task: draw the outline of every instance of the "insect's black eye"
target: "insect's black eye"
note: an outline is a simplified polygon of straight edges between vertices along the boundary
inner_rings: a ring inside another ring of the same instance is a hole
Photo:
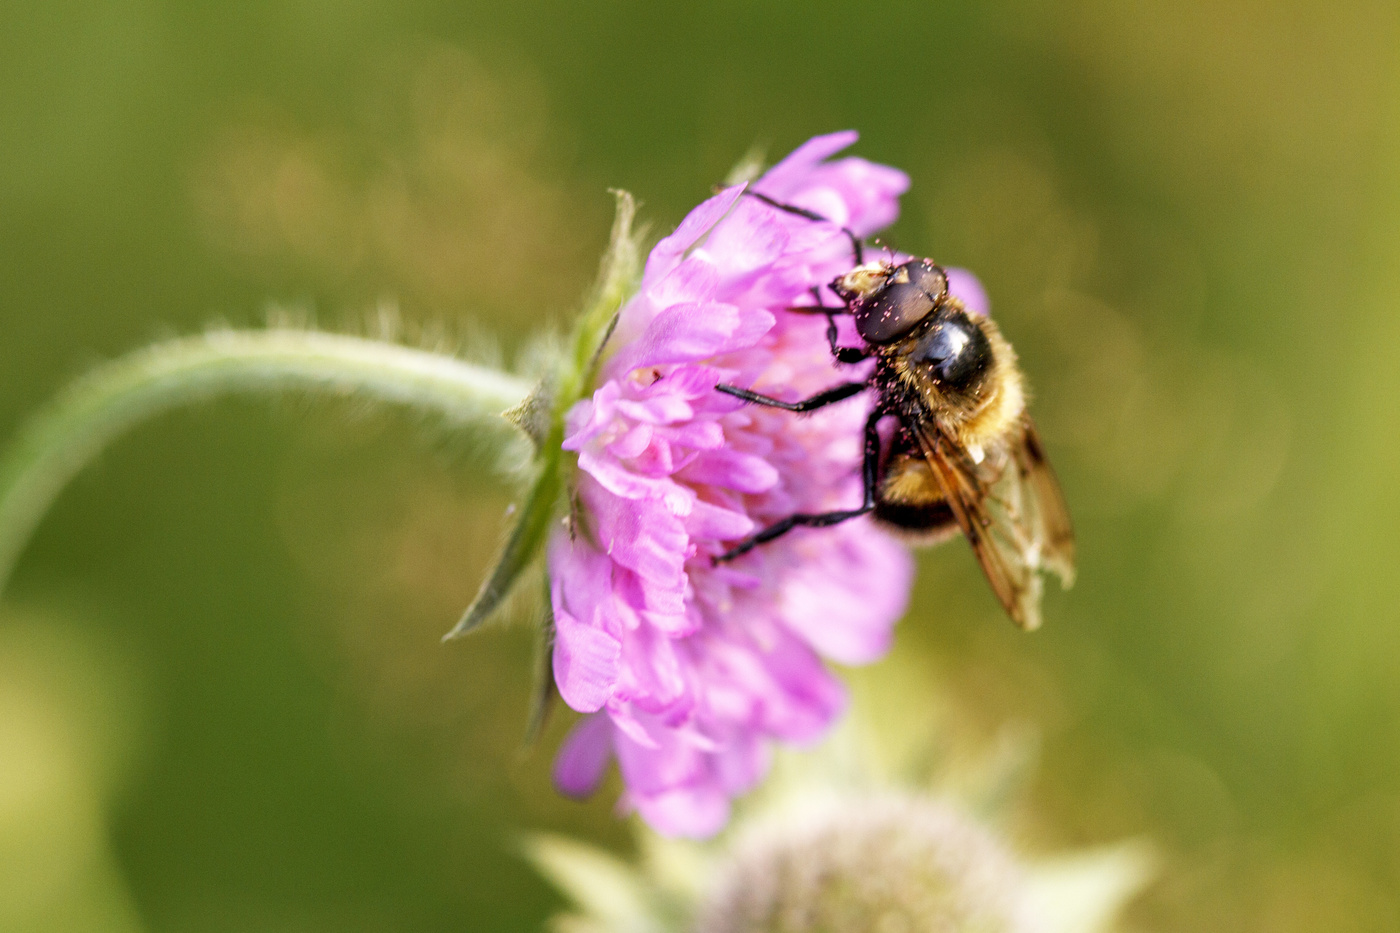
[[[934,379],[942,386],[955,390],[970,390],[992,365],[992,350],[985,333],[962,312],[954,312],[944,320],[934,325],[920,341],[912,353],[912,360],[929,368]]]
[[[883,287],[853,309],[853,315],[858,332],[868,343],[885,343],[903,336],[935,309],[947,292],[947,279],[942,269],[927,260],[915,260],[903,264],[892,270]]]

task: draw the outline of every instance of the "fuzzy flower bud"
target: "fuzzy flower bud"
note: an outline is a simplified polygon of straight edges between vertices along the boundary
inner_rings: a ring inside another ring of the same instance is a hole
[[[946,804],[933,799],[893,794],[863,799],[848,799],[819,816],[807,815],[800,825],[758,824],[745,833],[699,910],[696,933],[966,933],[1030,933],[1039,929],[1028,907],[1024,874],[1014,860],[989,833]]]

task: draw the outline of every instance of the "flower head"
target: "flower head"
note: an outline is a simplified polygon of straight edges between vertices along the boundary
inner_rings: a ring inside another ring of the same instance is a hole
[[[548,553],[556,631],[553,664],[559,691],[569,706],[591,715],[568,738],[556,766],[556,780],[566,792],[587,793],[612,756],[618,760],[630,804],[657,829],[674,834],[708,835],[726,822],[730,798],[751,788],[766,771],[769,741],[810,742],[821,736],[844,706],[845,693],[823,660],[855,664],[879,658],[906,603],[913,568],[905,549],[864,520],[785,536],[728,565],[712,564],[727,544],[793,512],[831,510],[859,501],[860,437],[870,401],[857,398],[809,416],[752,408],[714,388],[732,381],[797,397],[841,380],[824,339],[825,319],[785,310],[812,301],[811,289],[851,268],[851,243],[842,226],[864,237],[893,221],[908,180],[902,172],[855,158],[825,161],[855,140],[854,132],[813,138],[768,172],[751,190],[830,218],[823,223],[774,208],[735,185],[704,202],[650,252],[638,292],[623,307],[595,390],[569,413],[564,448],[578,453],[577,523],[555,534]]]

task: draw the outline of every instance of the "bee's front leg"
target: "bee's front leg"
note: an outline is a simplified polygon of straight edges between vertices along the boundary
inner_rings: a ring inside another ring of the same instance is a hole
[[[817,303],[810,306],[794,306],[787,309],[791,312],[809,314],[821,313],[827,317],[828,323],[826,335],[831,353],[839,363],[856,363],[868,358],[870,354],[865,348],[844,347],[838,346],[838,331],[835,319],[836,314],[850,314],[849,307],[831,307],[823,304],[820,288],[814,286],[810,291]]]
[[[810,412],[851,397],[869,387],[867,382],[846,382],[823,391],[807,399],[795,402],[787,402],[732,385],[720,384],[716,386],[716,390],[752,403],[793,412]]]
[[[827,316],[828,324],[826,334],[831,352],[837,362],[845,364],[857,363],[868,358],[869,354],[865,348],[837,346],[838,332],[834,314],[828,310]]]
[[[835,223],[828,218],[816,212],[798,206],[780,202],[768,196],[750,189],[742,193],[779,210],[817,222],[828,223]],[[856,266],[863,265],[863,242],[849,227],[839,226],[850,241]]]

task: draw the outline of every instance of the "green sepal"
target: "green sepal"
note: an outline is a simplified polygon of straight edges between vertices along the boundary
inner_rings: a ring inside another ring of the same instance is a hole
[[[614,190],[617,203],[609,248],[603,259],[597,283],[584,306],[556,372],[521,403],[504,414],[534,441],[536,475],[515,523],[496,562],[477,595],[456,626],[444,636],[444,641],[458,638],[480,627],[501,607],[524,570],[528,568],[543,547],[555,516],[560,512],[564,491],[575,467],[575,457],[562,451],[567,411],[593,387],[608,337],[612,334],[621,306],[634,291],[641,272],[641,233],[633,230],[636,205],[629,193]]]
[[[548,439],[551,425],[551,413],[550,394],[546,383],[542,381],[517,405],[501,413],[502,417],[515,426],[530,439],[537,454]]]
[[[531,702],[523,743],[525,749],[533,746],[543,732],[556,701],[559,697],[553,672],[552,652],[555,635],[555,626],[549,581],[545,579],[542,614],[536,640],[534,658],[534,677],[532,685]]]
[[[547,458],[526,496],[517,521],[508,536],[500,554],[473,601],[454,628],[442,637],[444,642],[466,635],[486,622],[505,601],[522,572],[528,568],[544,544],[555,515],[559,497],[560,479],[556,454]]]

